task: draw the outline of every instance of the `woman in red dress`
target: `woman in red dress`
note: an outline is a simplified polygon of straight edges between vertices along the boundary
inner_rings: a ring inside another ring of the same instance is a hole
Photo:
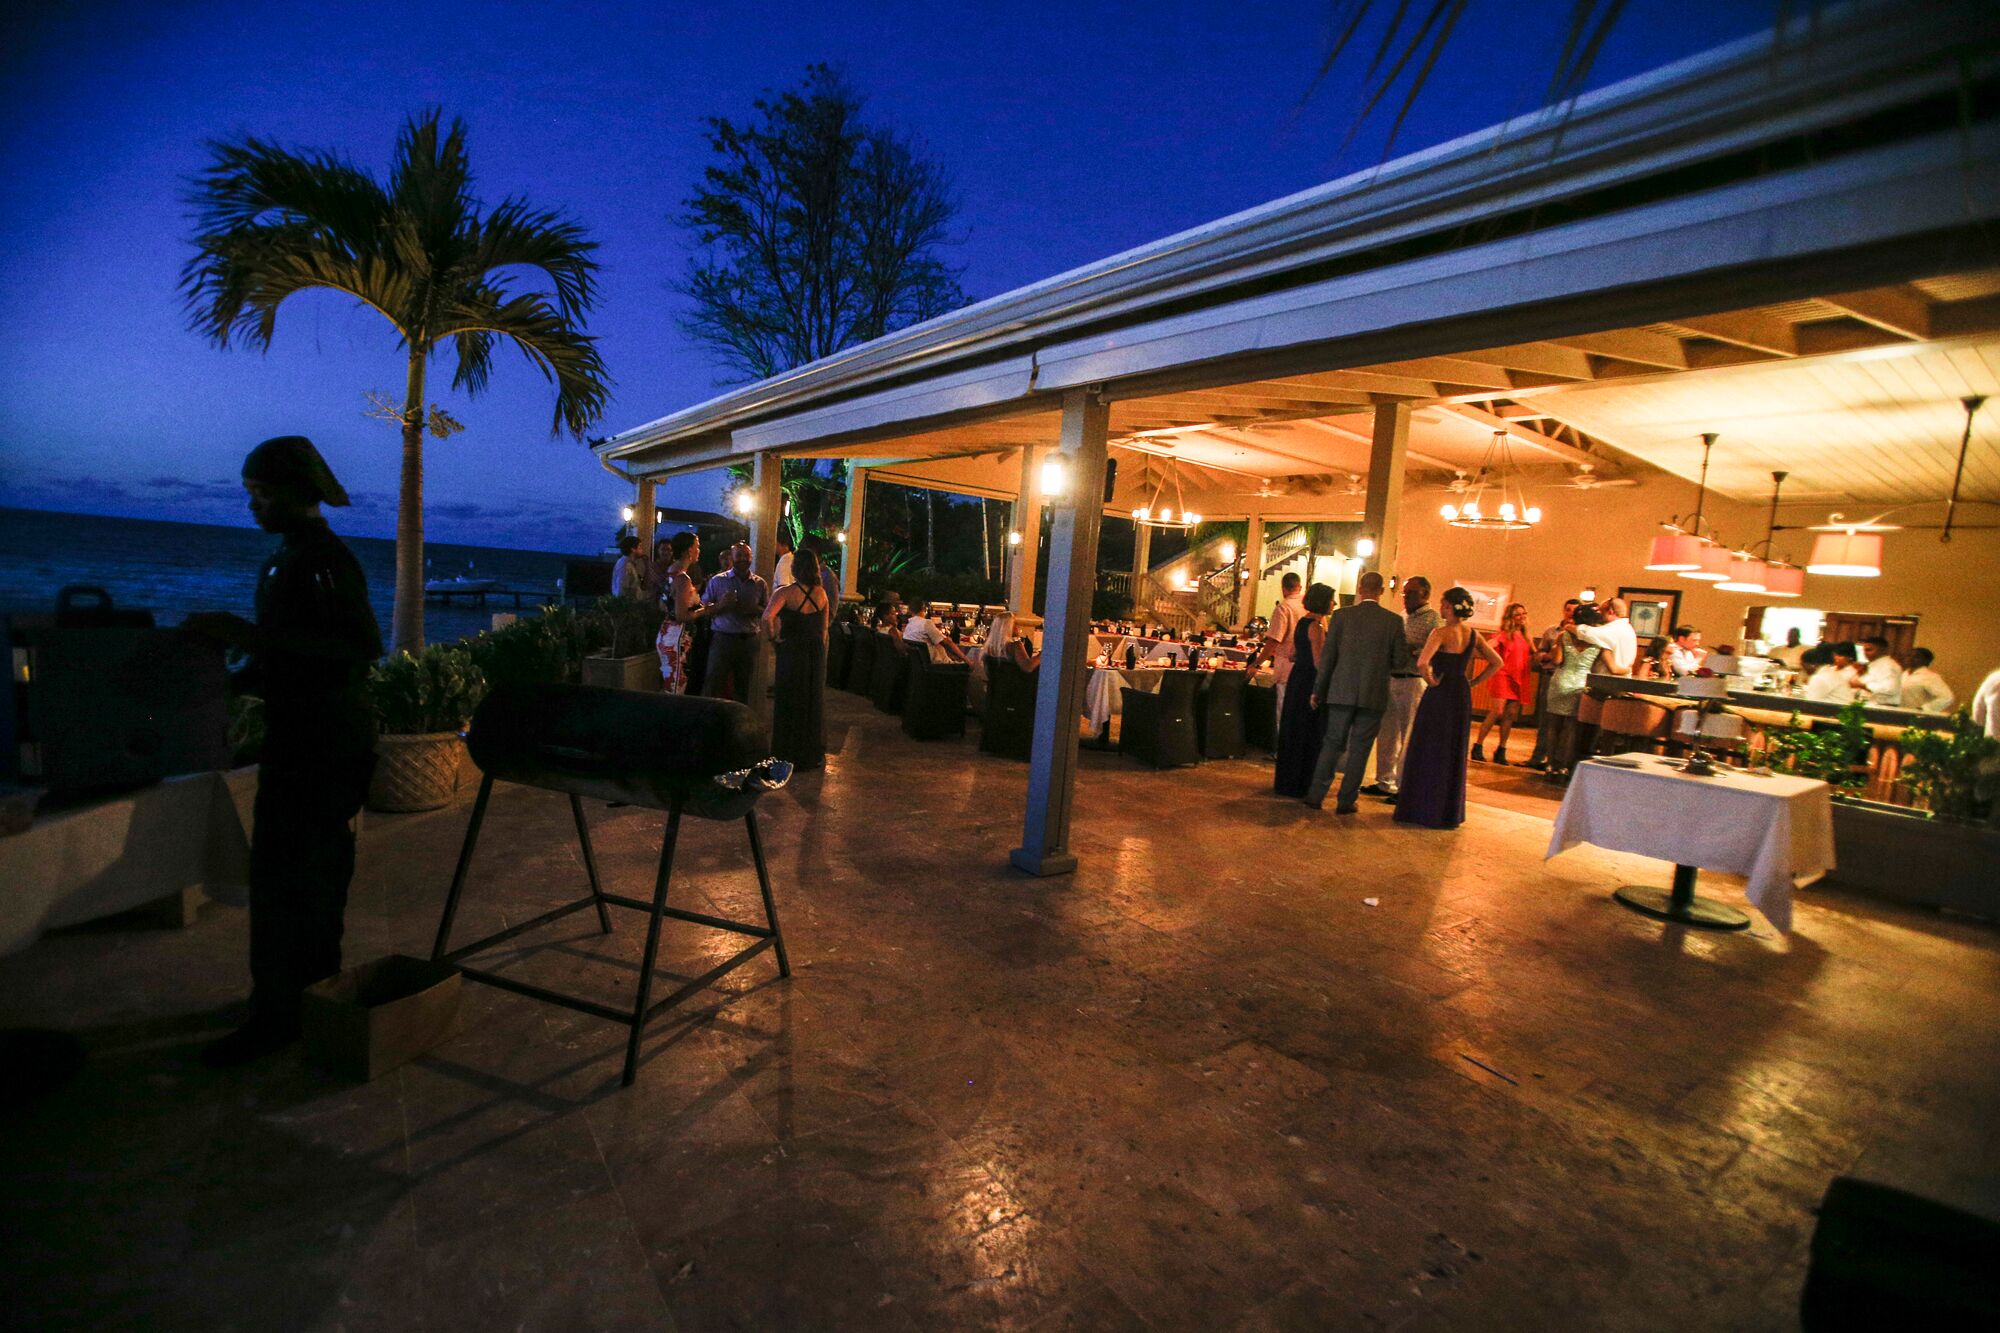
[[[1532,645],[1526,633],[1527,613],[1525,604],[1513,603],[1506,609],[1501,629],[1492,636],[1491,643],[1500,658],[1501,666],[1491,677],[1490,695],[1492,703],[1483,720],[1470,756],[1474,761],[1486,762],[1483,746],[1489,732],[1498,722],[1499,738],[1493,762],[1505,766],[1507,743],[1525,702],[1534,696],[1529,679]]]

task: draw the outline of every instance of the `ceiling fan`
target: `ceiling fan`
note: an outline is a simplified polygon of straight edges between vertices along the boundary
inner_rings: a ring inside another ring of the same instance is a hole
[[[1594,464],[1586,462],[1577,464],[1577,471],[1564,486],[1568,488],[1587,491],[1605,487],[1638,485],[1637,480],[1628,478],[1606,478],[1596,474]]]

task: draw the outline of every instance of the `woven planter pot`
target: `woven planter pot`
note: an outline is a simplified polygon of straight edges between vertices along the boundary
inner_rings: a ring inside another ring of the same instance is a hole
[[[383,812],[413,812],[440,808],[450,803],[457,788],[461,764],[465,754],[465,744],[457,731],[425,734],[381,734],[376,741],[377,764],[368,791],[367,804],[370,809]]]

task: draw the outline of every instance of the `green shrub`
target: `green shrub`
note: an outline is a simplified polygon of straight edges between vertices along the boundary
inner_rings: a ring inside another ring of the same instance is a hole
[[[1902,778],[1935,815],[1953,819],[1975,820],[1987,817],[1994,809],[1996,795],[2000,793],[2000,743],[1972,722],[1969,711],[1961,709],[1942,730],[1914,727],[1906,730],[1902,738],[1903,755]]]
[[[226,737],[232,753],[232,764],[238,768],[260,762],[266,734],[266,722],[263,699],[254,695],[241,694],[230,697]]]
[[[614,658],[633,656],[653,650],[662,621],[662,611],[652,600],[641,601],[613,596],[598,599],[581,619],[585,622],[584,637],[590,653],[602,652]]]
[[[385,659],[373,668],[368,682],[382,732],[389,734],[426,734],[461,730],[487,691],[486,679],[468,650],[434,643],[417,654],[403,651]]]
[[[582,657],[586,655],[587,630],[583,618],[566,606],[548,606],[541,609],[541,614],[467,640],[464,645],[490,687],[562,683],[577,680]]]
[[[1837,792],[1866,785],[1865,761],[1870,737],[1863,704],[1858,701],[1842,706],[1833,729],[1811,729],[1795,711],[1788,727],[1771,729],[1767,734],[1766,761],[1773,770],[1827,782]]]

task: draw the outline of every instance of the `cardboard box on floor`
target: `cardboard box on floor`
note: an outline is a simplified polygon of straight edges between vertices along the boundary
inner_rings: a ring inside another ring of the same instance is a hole
[[[332,1072],[366,1082],[428,1052],[453,1032],[460,1001],[460,975],[452,966],[404,955],[391,955],[345,971],[304,991],[302,1021],[305,1054],[310,1061]]]

